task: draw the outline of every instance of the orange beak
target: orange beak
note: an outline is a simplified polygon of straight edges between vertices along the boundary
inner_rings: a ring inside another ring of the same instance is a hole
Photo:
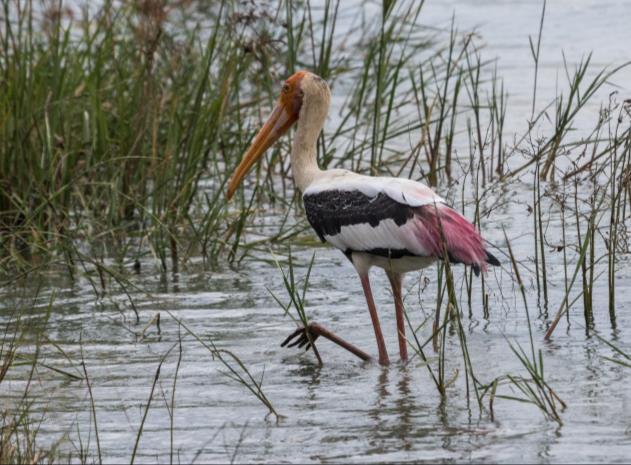
[[[238,187],[253,165],[260,159],[267,149],[275,143],[289,128],[296,120],[283,105],[279,102],[266,122],[256,136],[250,147],[244,155],[240,163],[235,170],[228,186],[227,195],[229,201]]]
[[[236,190],[253,165],[260,159],[267,149],[271,146],[297,121],[302,103],[302,93],[300,90],[300,82],[305,74],[303,70],[291,76],[286,82],[281,95],[276,106],[266,122],[254,139],[250,147],[244,155],[240,163],[233,174],[228,186],[227,193],[227,199],[230,200],[233,196]]]

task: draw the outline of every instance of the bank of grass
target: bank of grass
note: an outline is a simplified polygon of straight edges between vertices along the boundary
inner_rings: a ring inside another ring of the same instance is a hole
[[[140,254],[153,253],[161,268],[175,267],[191,245],[181,239],[182,228],[192,229],[195,245],[203,245],[211,257],[219,237],[229,241],[230,217],[213,209],[225,180],[225,166],[231,167],[247,142],[248,134],[239,129],[242,118],[256,102],[238,102],[238,86],[251,72],[253,58],[241,46],[242,35],[231,1],[212,4],[206,28],[191,22],[189,30],[170,21],[180,3],[153,2],[105,2],[91,11],[75,12],[54,5],[7,1],[2,1],[3,17],[0,108],[0,227],[3,233],[0,245],[3,269],[29,266],[30,258],[63,254],[65,261],[72,261],[75,251],[88,243],[92,248],[88,254],[96,256],[100,247],[123,260],[134,260]],[[197,213],[208,205],[211,216],[200,226]],[[212,181],[201,191],[201,179]]]
[[[252,247],[284,240],[305,230],[306,223],[283,222],[281,230],[260,242],[249,242],[248,234],[262,205],[293,200],[285,140],[272,150],[253,176],[259,189],[242,191],[229,206],[225,200],[223,186],[278,92],[277,82],[298,68],[310,68],[328,79],[336,95],[346,97],[335,109],[329,130],[317,146],[322,167],[345,167],[368,173],[413,177],[434,186],[461,183],[463,192],[473,192],[477,206],[488,189],[515,176],[566,180],[593,173],[612,179],[609,207],[612,238],[628,215],[624,205],[629,193],[626,155],[629,130],[626,120],[614,127],[615,112],[629,107],[604,108],[593,132],[578,140],[571,138],[576,116],[619,68],[592,72],[589,57],[574,70],[567,69],[567,90],[537,112],[535,83],[532,120],[524,133],[508,140],[503,126],[508,104],[504,85],[483,57],[473,35],[459,33],[454,23],[448,33],[442,35],[422,25],[423,2],[397,1],[383,3],[380,15],[354,23],[345,36],[340,34],[339,17],[350,13],[340,1],[327,1],[319,7],[287,1],[262,7],[225,0],[201,7],[186,1],[107,2],[76,11],[54,3],[34,4],[2,0],[3,28],[0,38],[0,87],[0,263],[2,270],[29,269],[35,256],[40,264],[53,258],[75,267],[78,253],[91,259],[108,256],[129,265],[150,254],[162,270],[176,270],[192,256],[202,256],[211,267],[225,258],[239,263]],[[533,199],[538,290],[547,298],[540,181]],[[535,76],[539,53],[533,48]],[[462,152],[463,141],[468,141],[468,155]],[[336,42],[346,47],[334,54]],[[284,205],[300,208],[300,201]],[[555,114],[552,125],[544,123]]]
[[[343,167],[366,173],[410,177],[440,188],[461,189],[462,201],[456,204],[478,224],[493,212],[484,202],[485,195],[517,179],[533,185],[532,216],[535,291],[551,338],[556,325],[581,301],[585,327],[594,328],[593,286],[607,281],[610,325],[616,325],[616,273],[620,256],[629,253],[628,233],[631,210],[631,103],[612,98],[594,118],[594,129],[574,138],[575,120],[620,68],[593,71],[589,56],[574,69],[567,67],[567,81],[553,101],[541,104],[535,89],[542,35],[532,39],[534,84],[531,119],[522,134],[507,134],[503,124],[509,108],[506,90],[493,64],[484,60],[474,35],[458,32],[455,21],[448,32],[432,30],[422,23],[424,2],[392,1],[367,5],[374,14],[355,18],[346,34],[340,33],[340,21],[351,13],[342,1],[275,2],[265,7],[229,0],[200,5],[184,0],[106,1],[85,10],[68,10],[64,5],[0,0],[3,26],[0,32],[0,265],[4,288],[17,287],[43,270],[59,268],[70,277],[86,276],[98,299],[120,288],[135,311],[130,275],[152,256],[158,272],[175,271],[199,255],[208,267],[239,266],[252,257],[286,241],[307,243],[304,216],[291,217],[301,202],[292,187],[287,155],[290,136],[272,149],[231,204],[227,204],[223,186],[276,97],[279,81],[301,67],[311,69],[328,80],[337,99],[326,133],[317,143],[321,167]],[[427,366],[442,398],[452,382],[445,374],[445,340],[457,333],[468,392],[481,408],[485,394],[494,399],[498,383],[485,384],[476,377],[460,318],[478,306],[489,318],[489,293],[485,280],[476,296],[470,270],[459,279],[447,261],[438,267],[437,318],[432,336],[440,360],[434,371]],[[514,349],[530,377],[501,378],[528,395],[549,417],[560,419],[543,376],[543,361]],[[36,462],[29,429],[11,412],[2,414],[6,425],[23,425],[2,429],[3,451],[21,451],[22,455],[0,455],[14,462]],[[223,353],[237,382],[245,385],[275,415],[273,406],[239,360],[209,344],[212,356]],[[561,301],[553,300],[548,291],[550,271],[546,255],[553,246],[563,252],[564,292]],[[280,224],[261,233],[260,213],[272,207],[279,212]],[[551,215],[562,217],[562,243],[546,234]],[[510,256],[510,274],[517,276],[521,258]],[[2,357],[4,374],[14,363],[9,350]],[[415,347],[424,360],[428,341]],[[300,300],[301,320],[306,321],[303,293]],[[549,317],[546,309],[554,304],[556,313]]]

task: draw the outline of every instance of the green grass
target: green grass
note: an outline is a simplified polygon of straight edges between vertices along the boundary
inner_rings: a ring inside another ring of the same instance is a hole
[[[155,321],[136,307],[135,296],[149,293],[133,280],[134,273],[178,273],[201,255],[204,268],[241,267],[254,260],[267,260],[273,270],[269,249],[277,256],[288,299],[275,295],[283,310],[295,309],[302,326],[309,322],[306,294],[312,261],[302,286],[295,276],[288,245],[315,246],[291,180],[287,154],[291,135],[272,148],[229,205],[225,200],[225,183],[275,100],[280,81],[299,68],[311,69],[327,79],[337,100],[331,120],[317,146],[322,168],[342,167],[377,175],[393,175],[420,180],[442,191],[460,189],[456,205],[478,225],[493,213],[484,198],[519,181],[534,188],[528,228],[532,232],[534,257],[515,257],[506,238],[510,267],[505,267],[520,292],[529,323],[530,351],[507,342],[527,373],[483,381],[469,351],[462,319],[481,311],[486,319],[496,317],[489,303],[489,277],[476,289],[471,272],[452,271],[447,259],[437,267],[435,321],[428,339],[420,338],[425,325],[414,327],[415,308],[406,309],[415,348],[443,401],[456,381],[445,358],[449,337],[457,336],[467,395],[484,412],[483,399],[503,398],[515,398],[500,390],[510,386],[549,417],[561,422],[560,400],[544,378],[543,358],[534,341],[545,336],[531,331],[528,303],[532,291],[543,304],[548,339],[565,316],[568,324],[578,319],[596,335],[594,289],[606,285],[608,320],[616,329],[616,274],[629,250],[628,230],[631,217],[631,103],[612,100],[594,116],[593,128],[576,136],[576,120],[623,66],[595,70],[590,54],[574,68],[568,64],[556,98],[544,103],[537,87],[545,8],[544,1],[538,35],[530,40],[534,78],[530,121],[520,134],[507,134],[504,121],[511,109],[501,72],[486,59],[475,34],[458,31],[456,18],[448,31],[433,31],[423,24],[424,1],[383,1],[380,13],[342,33],[341,19],[349,14],[342,0],[274,2],[268,9],[257,9],[232,0],[211,2],[201,23],[188,2],[105,2],[82,13],[57,12],[54,5],[0,0],[0,285],[7,294],[46,272],[62,273],[71,282],[87,280],[97,302],[107,302],[124,316],[130,336],[142,340]],[[56,446],[41,451],[26,403],[2,412],[1,462],[40,462],[60,459]],[[17,313],[5,332],[0,354],[0,382],[15,367],[43,367],[36,354],[27,356],[23,348],[36,348],[46,341],[45,329],[35,340],[24,337],[30,330]],[[218,346],[206,335],[196,335],[178,320],[187,336],[203,344],[230,377],[259,400],[269,414],[280,416],[260,384],[237,355]],[[553,292],[551,264],[545,259],[553,245],[563,248],[563,293]],[[97,443],[80,447],[79,461],[101,457],[95,404],[90,405]],[[92,401],[89,366],[78,364],[80,370],[63,375],[84,380]],[[553,218],[561,217],[561,239],[547,230]],[[176,372],[170,406],[171,426],[175,412]],[[272,228],[261,226],[271,209],[276,220]],[[142,414],[149,412],[160,370]],[[125,307],[110,296],[118,293],[127,296]],[[426,357],[431,341],[439,357]],[[23,298],[22,313],[35,305]],[[537,283],[536,290],[525,288],[530,277]],[[142,426],[137,431],[136,448],[141,444]],[[557,311],[549,318],[547,307]]]

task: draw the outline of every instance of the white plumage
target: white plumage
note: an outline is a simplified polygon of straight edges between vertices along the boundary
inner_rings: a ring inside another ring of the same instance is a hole
[[[323,79],[307,71],[299,71],[286,80],[277,105],[239,164],[228,187],[228,199],[232,196],[247,172],[269,147],[296,122],[298,126],[292,146],[291,156],[292,174],[297,187],[302,193],[308,220],[320,238],[344,252],[358,272],[366,298],[379,350],[379,362],[386,365],[389,360],[370,286],[369,269],[375,265],[385,269],[392,287],[395,304],[400,355],[402,360],[407,360],[407,348],[401,291],[403,273],[427,266],[437,259],[445,258],[452,262],[470,264],[476,272],[486,269],[488,263],[499,265],[498,261],[486,251],[481,236],[472,224],[461,215],[446,205],[445,201],[427,186],[413,180],[388,177],[370,177],[339,169],[322,171],[318,166],[316,143],[325,121],[330,103],[330,89]],[[313,336],[323,335],[357,354],[348,343],[315,325],[310,327]],[[286,339],[285,343],[297,335],[300,331]]]
[[[341,190],[350,191],[357,190],[373,198],[381,193],[402,204],[415,207],[437,203],[445,203],[444,199],[439,196],[429,187],[419,182],[404,178],[384,177],[376,177],[361,175],[344,169],[334,169],[321,172],[304,191],[303,195],[315,194],[327,190]]]

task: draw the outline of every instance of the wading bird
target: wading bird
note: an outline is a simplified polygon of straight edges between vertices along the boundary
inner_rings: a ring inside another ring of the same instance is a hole
[[[407,179],[367,176],[341,169],[321,170],[318,165],[316,144],[329,110],[331,94],[327,82],[310,71],[298,71],[286,80],[276,106],[238,165],[228,186],[227,195],[229,200],[249,170],[272,144],[297,123],[290,159],[295,186],[302,192],[307,219],[320,239],[341,250],[355,267],[361,281],[377,342],[380,364],[388,364],[389,360],[369,282],[369,271],[372,266],[383,268],[389,278],[394,298],[400,357],[403,361],[407,360],[404,313],[401,293],[403,273],[423,268],[445,257],[454,262],[472,266],[476,274],[487,269],[487,264],[499,265],[498,260],[485,250],[483,239],[473,225],[424,184]],[[368,356],[318,325],[314,324],[309,327],[312,337],[325,336],[363,358]],[[300,334],[301,345],[308,343],[302,328],[289,337],[285,342]]]

